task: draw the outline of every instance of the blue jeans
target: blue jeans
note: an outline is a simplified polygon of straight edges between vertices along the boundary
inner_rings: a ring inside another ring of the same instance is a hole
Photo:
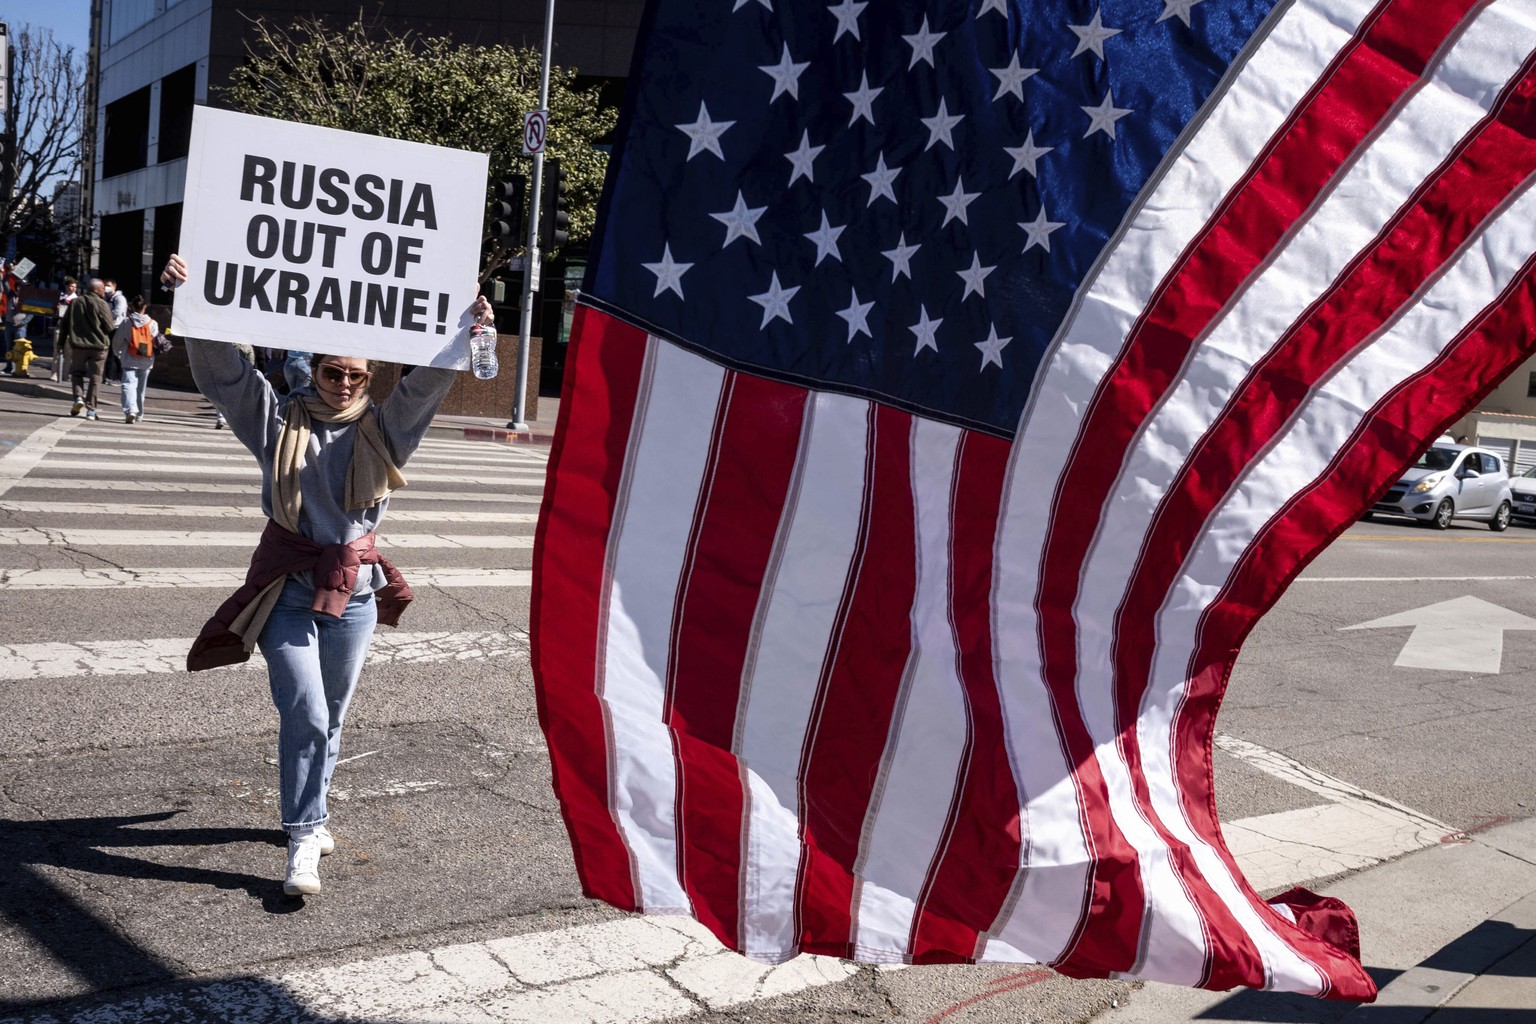
[[[278,751],[282,824],[288,830],[324,824],[328,817],[326,797],[339,752],[343,722],[371,642],[378,614],[374,595],[355,596],[338,619],[311,610],[312,588],[290,577],[257,642],[268,663],[271,694],[279,715]]]
[[[147,382],[151,367],[135,367],[124,364],[122,368],[122,382],[120,394],[122,408],[125,414],[137,417],[142,415]]]

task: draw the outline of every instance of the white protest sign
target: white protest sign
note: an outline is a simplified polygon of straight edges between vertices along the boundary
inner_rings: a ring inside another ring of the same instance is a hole
[[[475,300],[488,159],[486,155],[311,126],[199,106],[194,112],[179,251],[188,264],[188,280],[177,290],[171,330],[186,336],[275,348],[360,356],[402,363],[467,368],[470,308]]]

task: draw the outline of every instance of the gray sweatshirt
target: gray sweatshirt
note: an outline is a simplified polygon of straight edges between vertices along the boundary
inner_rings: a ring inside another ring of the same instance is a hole
[[[198,388],[226,418],[233,434],[254,454],[262,470],[262,510],[269,518],[272,514],[273,458],[288,401],[316,392],[307,387],[282,397],[252,365],[241,358],[233,345],[186,338],[189,361]],[[348,543],[377,529],[389,504],[387,498],[373,508],[351,511],[345,509],[345,488],[356,432],[355,424],[330,424],[314,421],[308,449],[298,476],[302,500],[298,533],[321,545]],[[396,465],[403,468],[425,434],[457,371],[443,368],[418,367],[400,381],[391,395],[376,408],[382,433]],[[383,572],[375,566],[372,578],[360,573],[356,594],[370,593],[384,584]]]

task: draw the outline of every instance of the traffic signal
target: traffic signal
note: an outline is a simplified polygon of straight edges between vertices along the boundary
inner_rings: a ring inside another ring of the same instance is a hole
[[[565,173],[557,159],[545,159],[541,201],[540,248],[546,251],[558,248],[568,241],[569,210],[566,195],[568,187]]]
[[[514,245],[523,234],[524,212],[524,196],[526,189],[526,177],[514,174],[499,182],[493,191],[491,207],[491,221],[488,232],[493,241],[505,240]]]

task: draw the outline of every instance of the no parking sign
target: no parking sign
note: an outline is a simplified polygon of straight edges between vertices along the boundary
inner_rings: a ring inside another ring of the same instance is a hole
[[[544,110],[526,113],[523,133],[522,154],[527,155],[536,155],[543,152],[546,136],[548,112]]]

